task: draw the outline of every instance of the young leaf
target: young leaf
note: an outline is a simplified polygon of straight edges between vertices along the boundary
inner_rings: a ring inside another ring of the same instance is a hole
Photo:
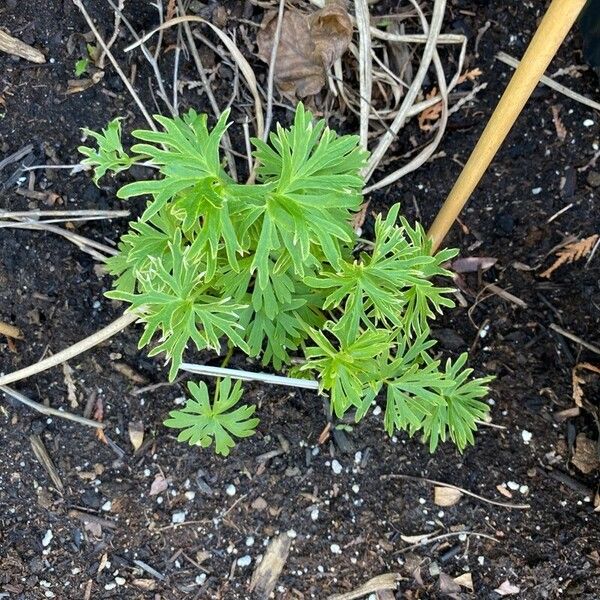
[[[214,441],[216,453],[227,456],[235,445],[235,438],[242,438],[252,436],[259,422],[259,418],[251,418],[255,411],[255,406],[244,405],[232,410],[239,401],[242,394],[241,382],[237,381],[233,387],[230,377],[217,381],[213,402],[211,404],[206,384],[202,382],[198,385],[192,382],[187,385],[192,397],[187,402],[183,409],[170,412],[170,418],[163,422],[165,426],[182,430],[177,437],[179,441],[208,448]]]
[[[108,170],[117,173],[130,168],[135,161],[127,155],[122,146],[121,139],[121,118],[116,118],[108,124],[106,128],[100,133],[84,128],[82,130],[86,135],[97,141],[98,145],[98,150],[89,147],[83,146],[78,147],[79,152],[86,156],[82,163],[93,167],[94,173],[93,181],[97,184],[100,178],[105,175]]]

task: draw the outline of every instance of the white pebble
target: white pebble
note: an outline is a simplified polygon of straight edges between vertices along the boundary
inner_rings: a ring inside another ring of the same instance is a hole
[[[197,585],[202,585],[205,583],[207,576],[205,573],[201,573],[200,575],[196,576],[195,581]]]
[[[526,430],[522,430],[522,433],[521,433],[523,441],[526,445],[529,444],[532,438],[532,433]]]
[[[237,490],[236,489],[235,485],[231,484],[230,484],[226,487],[225,491],[227,495],[232,497],[233,496],[235,495]]]
[[[541,187],[537,187],[532,189],[532,193],[533,195],[537,195],[541,193],[542,192],[542,188]]]
[[[186,513],[183,511],[179,511],[181,512],[177,512],[173,513],[172,518],[172,523],[175,524],[181,523],[185,522]]]
[[[342,466],[339,462],[338,460],[334,459],[331,464],[332,472],[333,470],[334,474],[339,475],[342,471],[343,470]]]
[[[518,490],[520,486],[519,484],[513,481],[508,481],[507,484],[508,488],[514,491]]]
[[[291,529],[287,531],[287,536],[292,539],[296,538],[297,536],[297,532],[293,529]]]
[[[193,491],[186,491],[185,494],[186,499],[190,501],[194,500],[195,496],[195,492]]]
[[[463,533],[458,536],[458,539],[462,542],[466,541],[467,537],[467,535]]]
[[[594,125],[594,121],[591,119],[587,119],[583,121],[583,126],[586,127],[591,127]]]
[[[113,582],[111,583],[109,583],[104,586],[105,590],[109,591],[115,589],[117,586],[117,584]]]
[[[250,565],[252,560],[251,556],[249,555],[245,555],[237,559],[237,565],[241,567],[246,567]]]
[[[478,556],[478,561],[479,565],[483,566],[485,562],[485,557],[483,556]]]
[[[126,581],[126,580],[124,577],[118,576],[116,578],[115,576],[115,581],[117,584],[117,585],[121,586],[125,585]]]
[[[315,521],[318,519],[319,515],[319,510],[316,508],[312,510],[310,515],[312,520]]]
[[[246,539],[245,543],[247,547],[253,546],[255,542],[255,538],[252,536],[248,536]]]
[[[382,411],[381,407],[378,404],[373,410],[373,415],[376,416],[380,415]]]
[[[359,490],[360,490],[360,486],[358,484],[354,484],[352,487],[352,491],[356,494],[358,494]]]
[[[42,543],[43,547],[47,547],[51,542],[53,538],[53,534],[51,530],[49,529],[48,529],[42,540]]]
[[[526,485],[521,485],[519,488],[519,492],[522,494],[526,495],[529,491],[529,487]]]
[[[419,497],[419,503],[422,505],[426,504],[426,500],[425,499],[421,497],[420,499]]]
[[[112,503],[111,501],[107,501],[102,505],[101,510],[102,510],[106,512],[110,512],[112,508]]]
[[[362,461],[362,453],[361,451],[357,451],[354,456],[354,461],[356,464],[360,464]]]
[[[342,552],[342,551],[339,545],[335,543],[333,544],[331,544],[330,549],[333,554],[341,554]]]

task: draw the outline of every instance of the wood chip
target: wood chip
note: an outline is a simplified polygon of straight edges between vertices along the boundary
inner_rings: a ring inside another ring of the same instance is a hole
[[[144,425],[142,421],[131,421],[128,426],[128,432],[130,441],[136,453],[142,445],[144,438]]]
[[[367,582],[358,588],[350,592],[334,595],[329,597],[328,600],[353,600],[365,597],[372,593],[376,593],[383,590],[395,590],[397,587],[397,583],[401,578],[398,573],[387,573],[372,578]]]
[[[468,572],[454,578],[454,582],[472,592],[474,591],[472,576],[471,572]]]
[[[276,583],[287,560],[292,540],[286,532],[272,539],[268,547],[262,560],[256,568],[252,576],[249,588],[250,592],[254,592],[255,597],[260,600],[267,600],[275,588]]]
[[[449,507],[454,505],[458,503],[463,495],[461,491],[454,488],[447,487],[443,486],[434,486],[434,503],[439,506],[445,507]]]
[[[571,460],[572,464],[582,472],[582,473],[587,474],[591,473],[600,467],[600,460],[598,456],[598,446],[597,442],[591,440],[583,433],[577,434],[575,445],[575,451]]]
[[[46,62],[44,55],[40,51],[1,30],[0,31],[0,51],[22,58],[35,63],[42,64]]]
[[[23,339],[23,335],[19,328],[4,322],[0,321],[0,334],[14,339]]]
[[[67,387],[67,392],[69,403],[71,408],[77,408],[79,405],[77,397],[76,388],[73,376],[74,371],[66,361],[62,366],[64,377],[65,384]]]

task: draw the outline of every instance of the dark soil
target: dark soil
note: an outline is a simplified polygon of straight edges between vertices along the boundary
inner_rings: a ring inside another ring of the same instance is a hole
[[[25,599],[50,598],[250,598],[249,579],[269,540],[279,533],[296,535],[274,593],[277,599],[319,599],[354,589],[376,575],[394,571],[402,577],[396,594],[377,598],[437,598],[446,579],[471,572],[475,598],[499,598],[494,590],[507,580],[520,589],[520,598],[600,597],[600,513],[593,513],[598,471],[584,474],[570,463],[578,436],[599,437],[589,412],[561,421],[555,413],[573,406],[570,371],[577,362],[598,362],[598,356],[549,329],[552,322],[597,346],[600,342],[600,255],[562,267],[549,279],[540,278],[538,267],[552,263],[551,249],[569,235],[581,238],[600,232],[600,165],[583,170],[599,147],[599,114],[544,87],[539,87],[481,185],[449,240],[466,256],[497,257],[496,266],[485,274],[465,276],[467,307],[452,311],[437,323],[441,348],[450,356],[470,348],[476,372],[496,374],[490,399],[493,421],[507,429],[481,428],[476,445],[462,455],[446,444],[433,457],[419,442],[400,435],[390,441],[382,430],[381,417],[372,417],[320,446],[317,441],[327,422],[321,400],[314,394],[246,385],[246,398],[257,403],[261,424],[256,436],[239,444],[228,459],[179,445],[161,422],[184,392],[184,382],[139,394],[135,389],[167,380],[164,366],[137,350],[137,331],[132,328],[71,362],[78,406],[70,406],[66,377],[60,366],[13,386],[35,400],[82,414],[86,405],[102,403],[108,445],[97,438],[92,429],[60,419],[47,418],[3,397],[0,406],[0,597]],[[126,115],[125,129],[144,124],[111,66],[101,82],[82,93],[65,94],[75,61],[84,54],[87,25],[69,0],[5,0],[0,7],[1,27],[42,50],[50,60],[42,67],[0,54],[0,158],[33,143],[29,164],[76,163],[81,126],[99,128],[116,115]],[[8,373],[67,347],[117,318],[123,307],[102,297],[111,284],[88,255],[52,233],[2,229],[0,235],[0,321],[20,327],[24,340],[0,339],[0,370]],[[520,57],[542,12],[538,3],[490,3],[462,0],[451,2],[445,28],[469,35],[469,66],[482,68],[488,87],[472,106],[453,115],[441,148],[446,154],[372,198],[370,208],[382,212],[394,201],[402,201],[410,218],[429,224],[467,158],[511,73],[492,57],[500,49]],[[36,171],[35,190],[55,193],[53,208],[123,208],[111,180],[97,190],[86,173]],[[531,504],[528,510],[507,509],[465,497],[450,508],[434,506],[432,485],[393,477],[399,473],[446,481],[498,501]],[[16,194],[15,163],[0,170],[0,208],[9,210],[48,209],[46,202]],[[80,234],[113,244],[127,223],[100,221],[73,225]],[[452,536],[405,553],[405,536],[466,531],[496,536],[497,544],[486,538]],[[209,51],[205,55],[220,101],[230,96],[231,73]],[[563,75],[561,83],[598,100],[598,78],[589,70],[576,77]],[[146,83],[150,74],[139,55],[127,59],[116,50],[127,74],[137,60],[137,85],[147,106],[154,106]],[[582,64],[578,34],[570,36],[550,70]],[[113,17],[106,3],[95,0],[88,6],[107,38],[112,33]],[[148,2],[129,16],[138,31],[150,29],[157,19]],[[33,452],[32,441],[43,444],[60,479],[61,490]],[[213,3],[258,21],[263,11],[249,3]],[[135,454],[127,434],[130,422],[142,421],[146,439]],[[493,282],[528,304],[524,309],[485,290]],[[567,139],[559,141],[552,118],[552,105],[560,105]],[[188,90],[181,98],[182,107],[205,108],[205,97]],[[598,409],[598,390],[588,376],[587,399]],[[487,20],[491,23],[474,57],[475,36]],[[151,485],[165,477],[169,489],[151,496]],[[183,62],[182,79],[195,80],[192,63]],[[399,156],[409,147],[403,138],[393,150]],[[511,501],[496,489],[510,482]],[[183,512],[185,524],[172,524],[173,514]],[[246,554],[253,559],[249,567],[236,564]],[[332,459],[343,465],[342,474],[332,472]],[[568,205],[573,205],[549,223],[549,218]]]

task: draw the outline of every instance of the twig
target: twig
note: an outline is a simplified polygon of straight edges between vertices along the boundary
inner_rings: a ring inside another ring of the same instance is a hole
[[[109,50],[115,42],[119,34],[122,11],[124,7],[124,0],[119,0],[119,10],[115,11],[113,33],[109,39],[106,45]],[[106,54],[107,53],[103,50],[97,61],[97,65],[99,69],[104,69]]]
[[[272,121],[274,80],[277,55],[279,45],[281,37],[282,24],[285,5],[285,0],[279,0],[279,4],[275,35],[271,52],[269,67],[267,86],[267,102],[264,133],[262,137],[263,141],[267,141]]]
[[[27,222],[17,221],[0,221],[0,228],[6,228],[23,229],[47,231],[55,233],[64,237],[76,245],[83,251],[89,254],[101,262],[105,262],[107,258],[105,255],[97,251],[98,250],[110,255],[115,255],[119,253],[115,250],[105,245],[57,226],[40,222],[31,221]]]
[[[599,103],[573,91],[563,85],[558,83],[552,79],[545,75],[541,75],[540,82],[560,93],[578,102],[594,109],[600,111],[600,103]],[[501,51],[496,54],[497,59],[513,68],[517,68],[521,62],[506,53]]]
[[[28,144],[22,148],[0,161],[0,170],[9,165],[13,163],[17,162],[29,154],[33,151],[33,144]]]
[[[5,385],[0,385],[0,391],[14,399],[45,415],[50,415],[62,418],[95,428],[104,428],[105,425],[96,421],[88,419],[72,413],[52,408],[36,402],[13,389]],[[0,380],[3,380],[9,376],[3,376]]]
[[[40,463],[47,472],[58,491],[61,492],[64,490],[64,485],[52,460],[49,455],[43,442],[38,434],[31,434],[29,438],[34,454]]]
[[[394,553],[397,554],[401,554],[438,541],[444,539],[465,535],[466,536],[471,536],[481,537],[492,541],[498,543],[500,540],[492,536],[486,534],[464,530],[465,531],[450,532],[425,539],[415,544],[406,547]]]
[[[584,269],[588,268],[600,244],[600,236],[594,245],[594,246],[585,264]]]
[[[436,51],[437,38],[440,32],[446,4],[446,0],[435,0],[428,37],[418,69],[413,81],[405,96],[401,106],[389,129],[380,139],[370,158],[364,173],[365,181],[368,181],[384,156],[395,137],[406,121],[408,111],[414,103]]]
[[[394,474],[383,475],[381,479],[398,479],[429,483],[435,485],[449,488],[457,490],[464,494],[493,505],[505,508],[521,510],[530,509],[530,504],[517,504],[507,503],[486,498],[463,488],[443,482],[422,477],[393,473]]]
[[[131,313],[126,313],[109,325],[69,347],[43,360],[24,368],[0,377],[0,386],[5,386],[10,383],[29,377],[65,362],[84,352],[110,338],[137,320],[138,316]]]
[[[24,218],[29,219],[33,219],[41,217],[87,217],[110,218],[126,217],[130,215],[130,211],[126,210],[43,210],[21,211],[0,211],[0,219],[19,219]]]
[[[38,50],[16,38],[1,30],[0,31],[0,51],[22,58],[35,63],[42,64],[46,62],[44,55]]]
[[[78,7],[92,32],[121,79],[137,105],[148,124],[153,131],[158,131],[150,115],[143,104],[137,93],[124,73],[100,34],[94,24],[89,14],[85,8],[81,0],[72,0],[76,7]]]
[[[362,148],[366,150],[368,146],[369,118],[371,108],[372,88],[372,82],[373,78],[372,71],[370,23],[370,14],[367,0],[355,0],[356,23],[359,34],[359,78],[360,100],[360,143]]]
[[[186,363],[182,363],[179,369],[197,374],[218,377],[230,377],[244,381],[258,381],[270,384],[317,390],[319,386],[318,382],[306,379],[300,379],[273,375],[265,373],[253,372],[203,365]]]
[[[586,341],[574,334],[553,323],[549,325],[549,328],[555,331],[561,335],[597,354],[600,354],[600,348]]]
[[[220,29],[202,17],[192,16],[181,16],[175,18],[152,30],[141,38],[141,40],[128,46],[125,50],[127,52],[135,48],[146,41],[159,31],[173,26],[182,23],[186,29],[186,36],[189,29],[190,33],[187,40],[192,44],[193,37],[189,25],[190,22],[196,22],[204,24],[211,28],[231,53],[234,60],[237,62],[249,88],[254,100],[254,114],[256,121],[256,131],[257,137],[262,138],[264,131],[264,119],[261,100],[255,75],[249,63],[229,36]],[[195,48],[191,48],[193,54]],[[179,2],[181,8],[181,0]]]

